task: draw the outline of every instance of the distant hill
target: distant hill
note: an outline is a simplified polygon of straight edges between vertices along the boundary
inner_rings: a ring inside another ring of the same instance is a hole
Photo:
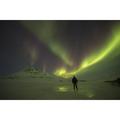
[[[115,79],[117,80],[107,81],[103,81],[105,82],[113,84],[111,85],[116,85],[120,87],[120,78]]]
[[[14,73],[10,75],[2,76],[0,76],[0,79],[7,79],[5,78],[9,79],[13,79],[26,78],[45,78],[46,77],[51,78],[55,78],[57,77],[52,74],[45,72],[44,73],[41,69],[33,67],[28,67],[18,72]]]
[[[29,68],[25,68],[23,71],[27,73],[36,73],[40,72],[41,74],[42,71],[40,69],[32,67],[27,67]]]

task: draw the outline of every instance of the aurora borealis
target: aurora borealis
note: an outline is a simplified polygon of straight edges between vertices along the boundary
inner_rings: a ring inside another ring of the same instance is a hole
[[[72,65],[72,61],[71,63],[67,50],[63,47],[65,46],[62,46],[56,35],[57,34],[57,30],[55,28],[55,23],[53,21],[47,22],[47,23],[43,21],[43,22],[40,23],[39,21],[34,22],[28,21],[27,22],[23,22],[21,23],[25,25],[25,27],[26,27],[36,35],[37,35],[37,36],[42,42],[46,44],[51,51],[66,63],[66,64],[71,65]]]
[[[41,69],[41,70],[45,69],[46,72],[62,77],[68,78],[74,75],[81,75],[81,77],[84,72],[83,80],[85,75],[87,80],[90,75],[91,79],[98,77],[104,78],[103,74],[108,76],[114,76],[119,74],[120,69],[119,68],[120,65],[119,62],[120,30],[120,25],[119,21],[58,21],[56,20],[48,21],[43,20],[43,21],[0,21],[1,41],[1,51],[2,58],[0,62],[1,66],[0,70],[1,74],[12,73],[19,71],[30,65]],[[114,72],[114,75],[112,75],[111,68]],[[98,71],[99,75],[95,73]]]
[[[120,46],[120,28],[118,27],[116,28],[114,28],[113,31],[112,35],[109,41],[110,42],[105,45],[104,46],[99,52],[94,53],[84,60],[83,61],[81,65],[80,63],[80,65],[77,69],[70,72],[67,72],[65,68],[64,70],[64,68],[56,71],[55,74],[59,76],[68,77],[72,76],[77,74],[83,70],[86,69],[91,66],[97,63],[102,60],[109,55],[113,55],[112,54],[114,55],[114,50]]]

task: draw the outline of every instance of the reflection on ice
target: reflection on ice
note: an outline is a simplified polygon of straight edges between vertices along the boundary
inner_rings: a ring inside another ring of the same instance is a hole
[[[57,89],[57,91],[62,92],[67,92],[68,91],[68,87],[64,86],[59,86]]]

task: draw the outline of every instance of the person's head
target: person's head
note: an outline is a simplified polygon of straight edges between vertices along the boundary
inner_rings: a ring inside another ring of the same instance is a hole
[[[76,78],[74,74],[73,78]]]

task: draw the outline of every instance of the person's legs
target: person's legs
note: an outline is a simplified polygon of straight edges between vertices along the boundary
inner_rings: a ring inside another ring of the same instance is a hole
[[[78,91],[77,82],[75,85],[76,90]]]
[[[73,88],[75,92],[75,84],[73,82]]]

